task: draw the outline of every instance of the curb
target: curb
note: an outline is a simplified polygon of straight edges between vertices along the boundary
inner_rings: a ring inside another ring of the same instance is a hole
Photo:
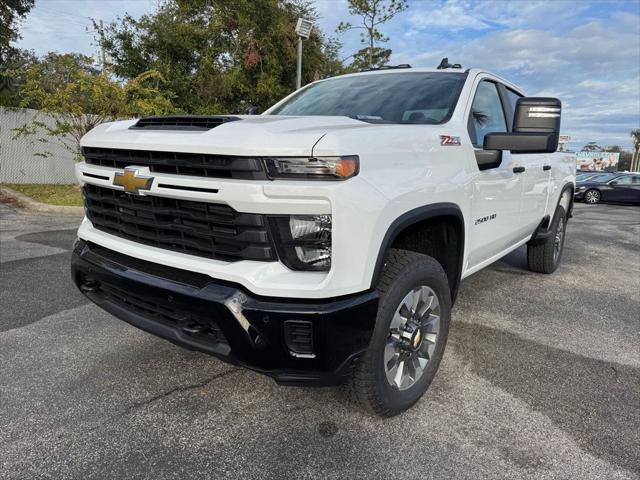
[[[4,186],[0,186],[0,196],[6,196],[20,207],[33,212],[46,213],[52,213],[70,215],[84,215],[84,208],[77,206],[64,206],[52,205],[38,202],[27,196]]]

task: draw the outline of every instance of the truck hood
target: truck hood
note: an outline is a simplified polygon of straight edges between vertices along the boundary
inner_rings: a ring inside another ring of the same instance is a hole
[[[342,116],[289,116],[259,115],[253,116],[237,115],[240,120],[227,122],[208,130],[189,131],[175,130],[129,129],[138,121],[134,119],[102,124],[93,129],[82,138],[81,145],[94,147],[199,153],[246,156],[254,155],[259,156],[280,155],[284,156],[311,155],[314,145],[326,134],[332,132],[377,127],[368,123]]]

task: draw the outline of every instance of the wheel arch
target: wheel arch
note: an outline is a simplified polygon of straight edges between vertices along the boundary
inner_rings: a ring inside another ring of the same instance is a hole
[[[554,218],[558,208],[562,204],[565,210],[567,220],[572,217],[572,210],[573,212],[575,184],[569,182],[564,185],[561,190],[551,215],[545,215],[527,243],[530,245],[543,241],[550,233],[549,229],[553,223]]]
[[[458,204],[443,202],[419,207],[404,213],[391,223],[383,238],[377,257],[371,284],[371,288],[375,288],[381,274],[385,259],[389,250],[396,247],[428,254],[439,261],[447,274],[451,293],[451,299],[454,303],[460,285],[463,263],[465,239],[465,226],[463,214]],[[415,244],[422,240],[431,239],[433,234],[438,235],[437,241]],[[413,245],[423,248],[412,248]]]

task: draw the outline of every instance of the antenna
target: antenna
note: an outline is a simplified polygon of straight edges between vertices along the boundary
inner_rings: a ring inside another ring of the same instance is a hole
[[[457,64],[450,64],[448,60],[448,57],[444,57],[441,61],[437,68],[438,70],[452,68],[456,69],[460,69],[462,68],[461,64],[455,63]]]

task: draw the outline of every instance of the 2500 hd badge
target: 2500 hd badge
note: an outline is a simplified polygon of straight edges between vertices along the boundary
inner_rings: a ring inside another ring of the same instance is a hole
[[[365,408],[383,417],[398,414],[413,405],[430,386],[443,356],[455,300],[462,280],[526,243],[530,270],[550,274],[561,264],[566,222],[571,216],[576,158],[557,149],[561,110],[559,99],[526,97],[519,87],[482,69],[454,68],[385,68],[320,80],[294,92],[260,115],[151,117],[98,125],[81,140],[84,162],[77,165],[77,176],[82,185],[86,213],[72,257],[72,276],[79,289],[93,302],[124,321],[177,344],[267,374],[283,385],[347,385]],[[491,228],[471,227],[490,221]]]

